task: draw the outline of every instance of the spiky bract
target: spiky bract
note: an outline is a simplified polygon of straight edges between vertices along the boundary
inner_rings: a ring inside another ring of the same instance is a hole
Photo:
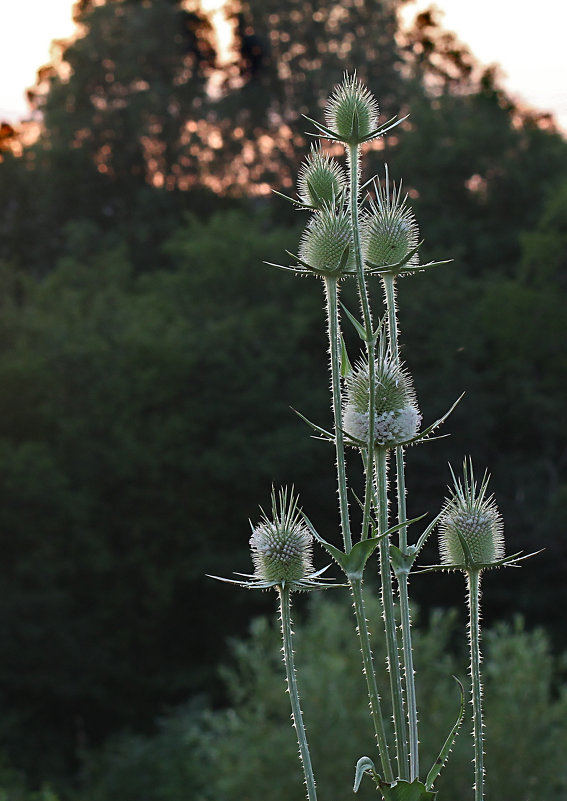
[[[282,490],[277,498],[272,492],[272,520],[264,514],[260,522],[254,529],[250,541],[253,562],[255,569],[254,578],[259,581],[278,584],[287,583],[301,589],[301,582],[313,575],[314,571],[312,563],[312,536],[302,517],[297,505],[297,500],[292,493],[288,494],[287,490]]]
[[[322,210],[312,216],[301,238],[299,252],[301,260],[319,272],[328,275],[339,275],[346,270],[354,270],[354,253],[352,231],[349,216],[345,210],[336,210],[326,205]]]
[[[441,561],[444,565],[466,569],[490,565],[504,558],[503,520],[493,497],[486,497],[488,478],[487,473],[478,487],[473,474],[472,462],[465,460],[463,467],[463,480],[455,478],[453,473],[454,486],[451,490],[451,495],[446,501],[439,524],[440,548]],[[467,558],[466,549],[471,557]]]
[[[386,169],[385,186],[375,183],[376,199],[371,202],[369,211],[362,220],[362,236],[365,246],[367,261],[373,266],[385,267],[398,264],[418,245],[418,227],[412,210],[407,205],[407,196],[401,197],[401,184],[390,193],[388,173]],[[416,252],[403,266],[406,268],[418,266],[418,256]]]
[[[356,78],[356,74],[350,75],[345,74],[343,81],[333,91],[328,101],[325,111],[326,123],[341,141],[354,145],[360,144],[377,129],[379,110],[378,102],[364,84]]]
[[[346,186],[346,178],[342,169],[338,162],[327,154],[322,153],[319,147],[313,147],[311,152],[307,157],[300,170],[298,177],[298,191],[300,199],[304,204],[320,210],[325,206],[333,207],[345,192]]]
[[[393,447],[416,436],[421,420],[411,377],[408,371],[388,354],[383,344],[379,349],[379,357],[375,362],[375,404],[374,437],[375,444],[384,447]],[[370,382],[367,362],[361,361],[345,381],[346,401],[343,412],[343,428],[346,434],[364,442],[368,441],[370,417]]]

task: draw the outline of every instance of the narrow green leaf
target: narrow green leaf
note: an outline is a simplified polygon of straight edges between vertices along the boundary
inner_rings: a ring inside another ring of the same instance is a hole
[[[402,447],[406,447],[407,445],[414,444],[427,438],[429,434],[438,428],[450,415],[462,399],[465,393],[462,393],[457,399],[446,413],[423,431],[421,432],[415,437],[400,444]]]
[[[447,759],[456,739],[459,729],[462,724],[465,714],[465,697],[463,685],[457,677],[453,677],[460,687],[461,703],[460,710],[456,721],[444,744],[438,757],[428,774],[426,781],[426,789],[431,790],[437,777],[446,763]]]
[[[434,529],[442,515],[444,511],[441,511],[436,517],[428,526],[419,538],[417,543],[415,547],[415,556],[417,557],[424,546],[429,536]]]
[[[320,543],[343,570],[346,573],[344,566],[347,555],[342,551],[326,541],[319,534],[310,520],[304,512],[302,512],[302,516],[315,540]]]
[[[306,269],[302,268],[301,269],[269,262],[267,261],[262,262],[268,266],[271,266],[279,269],[284,271],[288,271],[293,273],[297,275],[312,275],[311,271]]]
[[[362,779],[365,773],[371,775],[375,782],[378,782],[380,778],[376,771],[373,761],[367,756],[363,756],[358,760],[355,771],[355,776],[353,790],[354,793],[358,792]]]
[[[315,211],[317,209],[314,207],[297,200],[282,193],[272,188],[272,193],[290,202],[296,206],[303,209]]]
[[[352,373],[352,365],[350,361],[342,333],[340,337],[341,341],[341,360],[340,364],[341,368],[340,372],[342,377],[344,378]]]
[[[335,139],[339,139],[338,135],[329,128],[320,123],[304,114],[302,115],[305,119],[310,122],[321,132],[325,134],[330,138]]]
[[[297,410],[293,407],[290,407],[298,416],[314,430],[325,438],[334,441],[334,435],[322,428],[313,423],[307,418]]]
[[[340,304],[349,319],[355,328],[360,337],[364,342],[368,341],[367,333],[365,329],[341,301]]]
[[[391,118],[365,137],[361,142],[366,142],[378,136],[380,136],[400,124],[408,118],[409,114],[404,117],[397,120],[395,116]]]

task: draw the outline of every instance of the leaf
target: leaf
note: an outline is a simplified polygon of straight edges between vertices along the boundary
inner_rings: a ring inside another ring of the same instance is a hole
[[[340,361],[341,369],[341,377],[344,378],[352,373],[352,366],[348,356],[348,354],[343,336],[341,335],[341,363]]]
[[[366,342],[368,341],[367,333],[365,329],[359,322],[351,313],[345,305],[341,301],[341,306],[349,319],[355,328],[361,339]]]
[[[350,580],[361,580],[363,575],[364,569],[368,560],[378,545],[380,541],[385,535],[371,537],[360,541],[354,545],[348,554],[343,554],[344,559],[341,565],[345,573]]]
[[[415,437],[400,444],[401,447],[405,447],[408,445],[413,444],[426,439],[428,435],[438,428],[450,415],[463,398],[465,393],[462,393],[444,415],[429,426],[423,431],[416,435]]]
[[[431,790],[437,777],[446,763],[447,759],[455,741],[459,729],[462,724],[465,714],[465,698],[463,685],[457,677],[452,676],[459,685],[461,696],[461,704],[459,713],[456,721],[444,744],[438,757],[428,774],[426,781],[426,789]]]
[[[321,537],[305,513],[301,513],[304,519],[313,536],[328,552],[341,568],[349,580],[354,581],[362,579],[364,569],[368,560],[376,548],[383,536],[371,537],[360,541],[354,545],[350,551],[346,553],[335,546],[329,543]]]
[[[329,432],[313,423],[296,409],[292,407],[290,407],[298,416],[314,430],[325,438],[329,440],[334,441],[334,436]]]
[[[316,211],[316,208],[288,196],[272,188],[272,193],[280,197],[285,199],[295,205],[296,207],[305,209],[307,210]]]
[[[358,760],[355,771],[355,777],[353,789],[353,792],[358,792],[362,779],[365,773],[371,774],[375,781],[378,783],[380,777],[377,773],[373,761],[367,756],[363,756]]]
[[[380,782],[379,787],[385,801],[432,801],[436,797],[437,793],[426,788],[425,785],[417,779],[410,783],[404,780],[399,780],[392,784],[388,784]]]

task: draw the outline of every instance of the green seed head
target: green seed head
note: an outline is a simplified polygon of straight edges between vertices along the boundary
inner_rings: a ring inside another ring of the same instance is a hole
[[[293,494],[288,498],[287,491],[280,492],[278,502],[272,492],[272,521],[264,514],[262,520],[253,530],[250,542],[252,557],[255,569],[255,578],[263,581],[280,583],[285,582],[292,584],[304,580],[314,572],[312,561],[312,535],[302,519]]]
[[[349,144],[359,144],[376,129],[378,124],[379,108],[376,100],[367,88],[357,79],[356,74],[350,76],[345,74],[343,82],[336,87],[329,98],[325,112],[326,123],[331,130],[336,133],[341,140]]]
[[[354,269],[354,252],[351,227],[348,215],[344,210],[337,211],[326,205],[321,211],[313,215],[304,232],[300,244],[299,253],[301,260],[319,271],[328,275],[339,275],[346,269]]]
[[[382,344],[379,349],[380,355],[375,364],[375,405],[374,436],[375,444],[384,447],[392,447],[415,437],[419,430],[421,419],[410,374],[387,354]],[[360,362],[346,380],[346,401],[343,412],[343,429],[347,433],[362,441],[368,441],[370,419],[369,410],[370,392],[368,362]]]
[[[385,186],[375,184],[376,198],[371,204],[369,213],[365,215],[362,226],[362,236],[365,246],[367,260],[373,265],[384,267],[397,264],[412,250],[418,245],[418,228],[413,212],[406,204],[406,197],[401,197],[401,183],[390,195],[388,173],[386,170],[386,182]],[[416,266],[418,262],[418,257],[416,252],[404,266]]]
[[[462,541],[468,548],[473,565],[489,565],[503,558],[504,554],[503,521],[493,497],[485,498],[489,478],[486,474],[478,488],[474,478],[471,460],[465,460],[463,470],[463,481],[454,478],[454,487],[451,491],[451,497],[446,500],[439,526],[441,563],[450,566],[469,567]]]
[[[300,170],[298,178],[298,191],[300,199],[303,203],[320,210],[326,206],[333,207],[344,192],[346,187],[346,180],[343,170],[335,159],[321,152],[320,148],[313,148]]]

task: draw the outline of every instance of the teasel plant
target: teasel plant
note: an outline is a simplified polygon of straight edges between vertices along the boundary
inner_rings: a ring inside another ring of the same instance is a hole
[[[317,437],[334,445],[342,547],[323,538],[288,490],[272,495],[272,515],[254,528],[250,542],[255,573],[225,580],[248,588],[275,589],[279,596],[286,675],[309,801],[316,799],[316,788],[299,701],[292,647],[290,601],[292,592],[346,585],[350,589],[380,766],[369,756],[361,756],[355,767],[354,792],[358,791],[364,776],[370,776],[384,801],[430,801],[438,795],[434,785],[448,757],[465,715],[464,689],[459,679],[460,701],[457,718],[435,762],[423,780],[420,773],[417,699],[415,686],[408,579],[425,544],[436,526],[445,537],[440,565],[419,566],[418,573],[461,568],[468,577],[475,758],[475,801],[482,799],[483,784],[479,614],[480,572],[488,567],[517,564],[521,556],[503,557],[500,518],[492,499],[486,499],[486,479],[476,488],[471,465],[440,513],[425,528],[414,543],[409,543],[408,528],[424,518],[407,519],[404,457],[408,447],[433,439],[458,402],[432,423],[423,427],[412,376],[400,359],[397,280],[423,272],[448,260],[420,263],[418,226],[401,184],[391,183],[387,165],[382,180],[376,175],[361,185],[361,156],[364,145],[383,136],[406,119],[393,118],[379,125],[379,103],[355,75],[347,75],[328,97],[324,124],[308,117],[315,143],[300,169],[296,197],[283,197],[308,216],[296,255],[287,251],[291,264],[266,263],[289,273],[321,279],[325,302],[329,355],[332,421],[331,431],[297,413]],[[378,686],[363,592],[364,573],[377,552],[381,610],[384,626],[393,730],[383,711],[384,688]],[[488,560],[451,520],[459,502],[489,518],[494,545]],[[330,555],[345,576],[345,585],[329,582],[311,563],[311,542],[317,541]],[[363,491],[360,498],[348,489],[346,448],[359,452],[363,468]],[[343,315],[359,337],[362,349],[352,365],[341,326]],[[340,302],[340,286],[349,279],[356,284],[360,310],[353,312]],[[371,308],[369,283],[380,281],[385,305],[377,317]],[[325,142],[345,148],[346,168],[324,149]],[[395,473],[396,520],[390,520],[390,472]],[[351,516],[351,497],[361,507],[358,518]]]
[[[474,801],[482,801],[484,794],[485,771],[484,766],[484,726],[483,721],[480,642],[481,638],[480,592],[482,571],[504,566],[518,566],[519,562],[536,554],[523,555],[516,553],[505,557],[502,517],[493,496],[487,496],[489,477],[486,471],[480,483],[475,480],[472,462],[470,458],[463,461],[463,478],[457,478],[451,467],[453,485],[443,507],[438,524],[439,544],[441,561],[439,565],[422,568],[423,572],[437,570],[462,571],[466,577],[469,620],[468,624],[470,659],[471,699],[473,715],[474,765],[475,776],[474,789]]]

